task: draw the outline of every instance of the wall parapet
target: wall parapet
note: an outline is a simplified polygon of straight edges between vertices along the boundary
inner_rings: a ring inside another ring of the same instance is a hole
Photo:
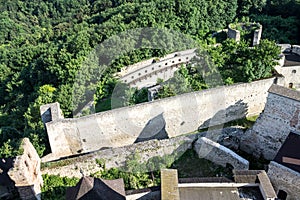
[[[300,105],[299,96],[300,92],[290,89],[275,85],[270,88],[269,92],[264,110],[251,128],[247,130],[241,138],[241,150],[253,155],[258,158],[261,156],[268,160],[273,160],[282,145],[288,136],[290,132],[300,134]]]
[[[79,167],[88,175],[102,170],[103,166],[99,166],[96,160],[100,160],[105,164],[105,168],[108,169],[116,167],[117,168],[124,167],[126,164],[126,160],[128,160],[130,156],[134,155],[138,155],[138,163],[146,163],[150,159],[154,157],[158,157],[162,158],[165,156],[171,156],[175,159],[180,157],[183,153],[192,148],[193,142],[197,139],[198,135],[194,133],[193,135],[183,136],[162,140],[153,140],[137,143],[130,145],[121,147],[105,149],[88,154],[79,156],[80,157],[69,158],[59,161],[51,162],[48,164],[46,163],[42,170],[42,174],[49,174],[72,177],[76,177],[80,178],[82,175],[80,172]]]
[[[207,138],[203,137],[200,137],[196,142],[194,146],[194,149],[197,153],[200,158],[204,158],[211,161],[224,167],[227,167],[227,163],[228,164],[232,165],[234,169],[239,170],[245,170],[249,169],[249,161],[248,161],[237,154],[231,150]]]
[[[143,135],[143,131],[158,117],[165,124],[163,128],[169,138],[193,132],[200,127],[206,128],[212,125],[216,125],[221,124],[250,115],[256,115],[262,112],[265,105],[267,95],[267,91],[274,82],[276,78],[271,78],[249,83],[245,83],[219,87],[180,95],[151,102],[140,104],[133,106],[120,108],[74,119],[60,119],[46,123],[46,127],[52,153],[52,160],[67,156],[95,151],[102,148],[117,147],[133,144],[140,135]],[[156,133],[149,133],[149,138],[155,137]]]
[[[300,101],[300,92],[295,90],[293,90],[288,88],[273,84],[268,91],[270,93],[276,94],[284,97],[292,99],[298,101]]]
[[[136,87],[140,88],[153,86],[157,83],[157,79],[160,78],[164,80],[167,80],[173,77],[174,73],[181,65],[186,63],[190,61],[197,54],[195,53],[196,49],[187,50],[170,54],[158,60],[159,61],[153,60],[152,63],[148,62],[151,60],[141,62],[133,66],[129,66],[124,70],[117,75],[121,76],[120,80],[132,87]]]
[[[269,165],[269,169],[267,173],[275,190],[277,193],[281,190],[287,193],[287,200],[298,199],[300,195],[300,173],[297,172],[278,163],[273,161],[271,161]]]

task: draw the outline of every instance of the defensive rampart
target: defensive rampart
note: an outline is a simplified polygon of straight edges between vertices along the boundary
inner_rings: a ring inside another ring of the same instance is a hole
[[[136,87],[140,88],[154,86],[157,82],[158,77],[159,79],[167,80],[173,77],[175,71],[183,64],[188,62],[196,55],[195,51],[196,49],[189,50],[173,53],[166,56],[157,60],[153,59],[141,62],[131,66],[129,66],[119,73],[120,79],[127,84],[132,87]]]
[[[101,170],[104,165],[107,170],[113,167],[118,167],[118,168],[126,166],[126,163],[132,159],[133,155],[135,155],[135,161],[141,164],[148,164],[153,161],[156,167],[159,163],[163,164],[165,162],[175,161],[189,149],[194,149],[200,157],[209,160],[214,163],[226,167],[228,163],[236,170],[240,169],[244,170],[249,168],[249,162],[236,154],[229,149],[205,137],[198,138],[200,134],[192,134],[163,140],[154,140],[146,141],[122,147],[112,148],[102,150],[78,157],[70,158],[52,163],[43,169],[43,174],[51,174],[72,177],[72,176],[81,177],[80,171],[83,171],[85,175],[89,175]],[[159,158],[159,160],[153,158]]]
[[[284,53],[281,55],[281,59],[279,61],[279,65],[275,67],[275,70],[280,74],[284,76],[284,81],[283,85],[286,87],[295,88],[295,89],[300,90],[300,46],[296,45],[284,44],[278,44],[281,48]]]
[[[246,132],[242,138],[240,147],[243,150],[258,157],[262,156],[269,160],[273,160],[280,148],[290,132],[300,134],[300,92],[290,89],[276,85],[271,85],[273,86],[269,89],[269,93],[264,111],[256,121],[253,127]]]
[[[192,148],[193,143],[197,138],[197,134],[192,134],[194,135],[181,136],[174,138],[162,140],[152,140],[138,143],[126,146],[114,148],[110,148],[84,155],[78,157],[70,158],[52,163],[50,163],[50,166],[46,167],[42,170],[42,173],[47,174],[51,174],[71,177],[75,176],[80,178],[82,176],[80,171],[83,171],[85,175],[89,175],[93,173],[97,172],[103,169],[104,165],[107,170],[113,167],[117,167],[118,168],[126,166],[126,162],[131,161],[134,154],[137,162],[141,164],[143,163],[145,164],[150,159],[155,157],[163,159],[159,162],[164,162],[164,158],[166,155],[170,159],[177,160],[183,153]]]
[[[43,159],[48,160],[57,159],[61,157],[98,150],[107,147],[118,147],[132,144],[136,141],[141,141],[149,139],[154,139],[162,136],[171,138],[177,136],[195,131],[198,127],[205,128],[213,125],[222,124],[229,121],[241,118],[247,115],[256,115],[262,112],[265,105],[268,88],[274,83],[274,78],[271,78],[250,83],[231,85],[233,86],[224,86],[197,92],[189,93],[138,105],[116,109],[79,118],[67,119],[59,119],[46,123],[46,127],[51,148],[52,155]]]
[[[272,161],[269,165],[268,176],[269,176],[273,186],[274,186],[275,191],[276,190],[278,194],[280,190],[284,192],[287,193],[287,200],[294,200],[299,199],[300,195],[300,173],[299,173],[288,168],[284,166]]]
[[[234,169],[239,170],[248,170],[249,168],[249,162],[229,149],[207,138],[203,137],[200,137],[195,144],[194,149],[197,153],[200,158],[204,158],[222,166],[226,168],[229,163]]]

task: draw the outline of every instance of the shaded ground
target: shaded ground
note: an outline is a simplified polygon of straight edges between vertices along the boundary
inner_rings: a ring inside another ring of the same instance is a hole
[[[220,176],[226,177],[231,179],[233,175],[232,173],[232,169],[221,167],[223,166],[217,165],[205,159],[199,159],[195,151],[191,149],[192,150],[187,150],[181,157],[172,164],[171,168],[176,169],[178,170],[178,174],[179,178],[183,178],[202,177],[222,177]]]

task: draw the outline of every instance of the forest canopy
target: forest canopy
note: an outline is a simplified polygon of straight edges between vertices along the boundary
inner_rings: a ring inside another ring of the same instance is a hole
[[[240,0],[229,1],[225,0],[125,0],[41,0],[0,0],[0,117],[0,157],[9,157],[17,154],[19,139],[23,137],[29,137],[41,156],[50,152],[46,133],[40,118],[39,105],[59,101],[65,117],[71,117],[74,106],[72,101],[73,87],[76,76],[83,62],[96,46],[112,36],[131,29],[149,27],[170,29],[184,34],[192,38],[199,44],[206,44],[211,43],[211,32],[226,28],[230,22],[246,19],[259,22],[264,26],[263,38],[288,43],[299,43],[299,13],[300,7],[299,0],[244,1]],[[132,51],[116,60],[111,65],[108,71],[99,79],[95,98],[102,99],[109,96],[117,80],[111,75],[125,66],[152,57],[158,57],[169,53],[161,50],[144,48]],[[288,7],[291,12],[287,12],[282,7]],[[240,77],[231,77],[238,82]],[[222,49],[212,49],[213,53]],[[231,60],[225,60],[223,64],[227,64]],[[225,65],[225,72],[230,73]],[[264,45],[270,45],[267,41]]]

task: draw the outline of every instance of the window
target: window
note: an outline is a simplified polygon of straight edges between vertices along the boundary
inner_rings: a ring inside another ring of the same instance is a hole
[[[287,198],[287,193],[285,191],[281,190],[280,189],[277,196],[278,198],[278,200],[286,200]]]

